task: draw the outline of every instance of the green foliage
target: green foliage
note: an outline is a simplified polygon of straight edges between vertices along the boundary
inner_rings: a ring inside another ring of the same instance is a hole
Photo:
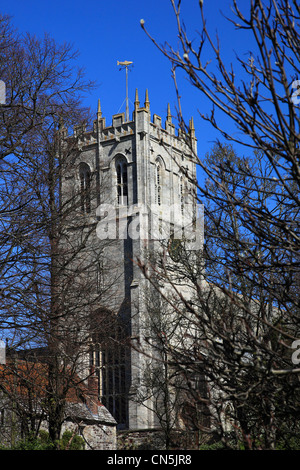
[[[59,450],[84,450],[84,441],[82,437],[77,435],[74,435],[73,432],[69,431],[65,431],[62,437],[58,443],[58,446]]]
[[[56,442],[52,442],[47,431],[41,430],[38,437],[30,437],[22,441],[20,441],[15,445],[11,447],[1,447],[1,450],[84,450],[84,446],[85,447],[83,438],[81,436],[75,435],[70,431],[65,431],[62,436],[61,439]]]
[[[290,426],[286,425],[282,426],[282,427],[278,433],[278,438],[276,444],[276,450],[300,450],[300,427],[296,421],[296,423],[293,427],[293,424],[290,424]]]
[[[209,444],[203,444],[199,446],[199,450],[223,450],[225,449],[224,444],[220,441],[221,442],[217,442]]]
[[[34,436],[30,436],[27,438],[23,440],[18,442],[14,445],[11,447],[7,447],[6,450],[55,450],[55,444],[50,440],[49,435],[46,431],[40,431],[40,432],[38,437]]]

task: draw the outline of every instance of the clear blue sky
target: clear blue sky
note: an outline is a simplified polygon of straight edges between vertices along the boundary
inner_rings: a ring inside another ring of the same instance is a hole
[[[116,61],[131,60],[135,65],[129,73],[129,98],[133,103],[136,88],[138,88],[140,101],[143,102],[146,87],[149,91],[151,113],[160,115],[164,121],[169,101],[172,113],[176,113],[176,97],[171,75],[169,63],[156,48],[140,27],[140,18],[145,19],[145,26],[161,45],[167,40],[176,46],[176,23],[170,0],[129,0],[125,1],[91,0],[1,0],[1,13],[11,15],[15,26],[22,32],[27,31],[41,37],[47,31],[58,43],[71,42],[80,53],[78,64],[85,68],[87,77],[98,82],[98,87],[86,100],[86,104],[96,111],[97,101],[100,97],[102,111],[109,125],[112,115],[125,110],[125,71],[120,71]],[[187,122],[192,115],[195,123],[199,157],[212,148],[212,142],[217,136],[215,131],[198,117],[198,110],[205,111],[207,105],[199,93],[192,89],[185,79],[181,84],[183,111]],[[206,0],[205,4],[207,17],[212,30],[218,29],[221,36],[224,51],[229,54],[239,41],[234,39],[234,30],[222,18],[219,9],[229,14],[229,0]],[[191,38],[195,38],[201,25],[197,0],[183,0],[183,16],[189,28]]]

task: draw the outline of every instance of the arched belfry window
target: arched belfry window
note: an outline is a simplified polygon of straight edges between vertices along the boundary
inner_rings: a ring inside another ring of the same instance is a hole
[[[79,167],[80,185],[80,197],[81,211],[85,213],[90,213],[91,211],[91,174],[90,167],[85,163],[81,163]]]
[[[116,166],[117,188],[117,200],[119,205],[126,205],[128,202],[128,179],[127,162],[124,157],[123,159],[118,159],[116,162]]]

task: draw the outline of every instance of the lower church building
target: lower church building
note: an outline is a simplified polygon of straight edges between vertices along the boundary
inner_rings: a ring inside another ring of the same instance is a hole
[[[0,438],[1,448],[13,448],[21,449],[18,446],[22,440],[28,438],[29,423],[34,427],[39,429],[38,436],[43,443],[43,436],[48,436],[48,418],[43,405],[47,397],[48,365],[44,362],[38,362],[33,350],[23,357],[19,354],[8,352],[5,362],[0,364],[0,378],[2,386],[0,390]],[[71,445],[73,439],[80,441],[80,450],[115,450],[117,446],[116,420],[100,402],[98,395],[98,388],[95,383],[95,378],[91,375],[86,383],[69,389],[66,397],[61,430],[61,438],[67,435],[66,444],[66,451]]]

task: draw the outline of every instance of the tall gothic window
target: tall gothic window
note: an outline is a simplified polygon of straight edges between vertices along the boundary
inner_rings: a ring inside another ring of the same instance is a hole
[[[116,164],[117,184],[117,200],[119,205],[126,205],[128,202],[128,183],[127,166],[127,162],[124,160],[118,160]]]
[[[97,312],[94,312],[91,316],[91,333],[90,356],[90,366],[98,378],[98,388],[99,398],[102,404],[107,407],[116,420],[119,427],[126,427],[128,423],[128,378],[129,350],[127,344],[127,334],[124,327],[110,311],[105,309],[101,309]]]
[[[161,164],[158,162],[156,165],[156,176],[155,174],[156,179],[155,183],[156,195],[156,203],[159,205],[161,205],[162,200],[161,189]]]
[[[127,353],[128,352],[124,344],[123,332],[121,328],[115,328],[115,331],[111,332],[109,340],[106,345],[102,350],[101,365],[101,401],[108,409],[114,417],[119,425],[126,426],[127,420],[127,409],[126,364],[128,360]]]
[[[91,211],[91,172],[89,166],[85,163],[81,163],[79,168],[80,182],[80,195],[81,211],[85,213],[90,213]]]
[[[180,203],[181,213],[183,216],[184,208],[184,192],[183,179],[182,175],[180,176],[179,185]]]

